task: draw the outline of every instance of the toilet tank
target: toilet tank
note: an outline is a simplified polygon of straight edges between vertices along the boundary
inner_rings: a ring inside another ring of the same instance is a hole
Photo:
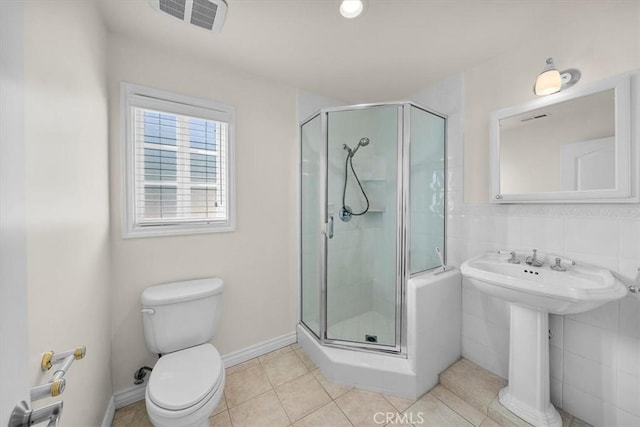
[[[220,322],[221,312],[223,281],[218,278],[205,278],[164,284],[148,287],[141,294],[143,325],[146,346],[150,352],[163,354],[172,352],[208,342],[213,338]]]

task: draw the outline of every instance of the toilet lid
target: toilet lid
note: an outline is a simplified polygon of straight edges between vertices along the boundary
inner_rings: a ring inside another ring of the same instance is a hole
[[[154,367],[148,383],[148,395],[155,404],[162,408],[169,410],[181,410],[196,404],[205,398],[214,388],[218,387],[224,369],[220,356],[215,347],[208,343],[164,355],[158,361]]]

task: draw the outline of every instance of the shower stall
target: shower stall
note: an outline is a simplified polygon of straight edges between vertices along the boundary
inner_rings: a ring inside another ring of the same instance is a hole
[[[301,145],[301,302],[300,325],[321,346],[382,354],[388,357],[407,358],[407,337],[412,325],[407,325],[407,284],[409,279],[440,267],[443,262],[436,250],[440,248],[445,254],[446,182],[446,117],[409,102],[401,102],[324,109],[301,124]]]

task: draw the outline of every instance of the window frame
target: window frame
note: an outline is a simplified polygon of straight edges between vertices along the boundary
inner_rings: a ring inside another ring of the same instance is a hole
[[[204,99],[187,96],[145,86],[121,82],[121,140],[123,172],[123,207],[122,238],[129,238],[197,234],[235,231],[235,108],[227,105]],[[168,113],[218,121],[227,123],[227,139],[224,160],[226,164],[224,181],[226,185],[227,219],[223,220],[191,219],[181,221],[141,225],[136,220],[136,152],[134,108],[145,108]]]

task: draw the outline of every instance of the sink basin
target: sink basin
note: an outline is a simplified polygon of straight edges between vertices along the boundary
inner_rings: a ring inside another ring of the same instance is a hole
[[[554,314],[572,314],[591,310],[608,302],[623,298],[627,293],[627,288],[606,269],[585,264],[572,265],[563,264],[567,271],[554,271],[549,268],[556,256],[538,256],[545,264],[541,267],[533,267],[526,264],[511,264],[507,262],[510,256],[497,253],[488,253],[465,261],[461,267],[461,271],[479,290],[507,301]],[[521,254],[518,258],[524,260],[525,256]]]
[[[537,427],[562,427],[561,417],[550,401],[548,313],[565,314],[584,312],[623,297],[628,293],[626,287],[607,270],[596,266],[563,264],[567,271],[556,271],[551,269],[555,256],[537,257],[545,263],[540,267],[529,266],[525,263],[512,264],[507,261],[511,256],[500,253],[489,253],[464,261],[461,267],[462,275],[481,291],[510,302],[509,384],[499,392],[499,400],[501,404],[519,417]],[[521,261],[525,259],[524,254],[518,254]]]

